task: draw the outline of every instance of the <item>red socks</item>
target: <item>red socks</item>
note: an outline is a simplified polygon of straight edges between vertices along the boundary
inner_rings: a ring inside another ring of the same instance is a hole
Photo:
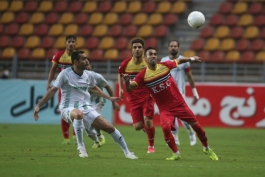
[[[69,130],[70,124],[69,124],[65,121],[62,119],[61,120],[61,127],[64,138],[65,139],[69,139]]]
[[[179,150],[178,149],[175,143],[175,140],[171,132],[171,125],[168,123],[164,123],[162,126],[162,130],[164,134],[164,138],[166,142],[172,151],[175,153]]]
[[[196,124],[192,126],[192,127],[196,133],[201,142],[204,147],[207,147],[208,145],[208,140],[205,132],[199,123]]]
[[[147,128],[145,124],[144,127],[144,128],[147,134],[148,138],[148,142],[149,146],[154,146],[155,131],[155,127],[154,126],[150,128]]]

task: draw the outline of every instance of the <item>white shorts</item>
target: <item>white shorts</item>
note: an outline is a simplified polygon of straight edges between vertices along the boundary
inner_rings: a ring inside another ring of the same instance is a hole
[[[93,105],[92,108],[93,108],[100,114],[102,114],[103,105],[101,104],[96,104],[98,105]]]
[[[86,128],[90,128],[91,125],[97,117],[101,115],[102,114],[99,114],[95,109],[91,109],[89,110],[82,110],[83,114],[83,121],[86,126]],[[61,115],[66,122],[70,124],[72,124],[72,120],[70,116],[71,111],[76,108],[66,108],[62,110],[61,111]]]

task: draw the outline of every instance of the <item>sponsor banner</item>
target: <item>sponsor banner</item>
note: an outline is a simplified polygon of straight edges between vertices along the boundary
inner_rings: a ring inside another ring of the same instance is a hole
[[[250,128],[265,128],[265,93],[264,95],[265,88],[265,84],[240,84],[218,83],[197,83],[196,87],[199,94],[200,98],[195,104],[193,101],[192,92],[189,86],[186,86],[186,102],[197,117],[198,121],[205,127],[227,127]],[[120,112],[115,111],[115,116],[114,123],[118,125],[123,125],[132,123],[131,117],[129,111],[129,106],[128,101],[126,98],[127,93],[125,93],[124,102],[121,103],[121,108]],[[159,112],[155,104],[155,115],[154,117],[155,125],[159,125]],[[116,93],[118,96],[118,85],[116,82]]]
[[[1,110],[0,119],[0,123],[17,123],[38,124],[42,123],[47,124],[59,124],[61,117],[58,111],[58,91],[53,98],[41,107],[39,114],[39,120],[35,121],[33,116],[33,112],[35,105],[39,102],[46,92],[46,85],[47,81],[27,80],[0,80],[0,112]],[[112,110],[112,106],[110,101],[106,101],[102,114],[108,121],[112,122],[112,117],[109,115],[113,115]],[[113,89],[113,83],[109,82],[110,85]]]

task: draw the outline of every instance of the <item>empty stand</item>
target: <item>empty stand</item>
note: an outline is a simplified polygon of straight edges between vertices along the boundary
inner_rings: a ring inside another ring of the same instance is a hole
[[[0,12],[3,12],[7,10],[9,5],[8,2],[9,1],[0,1]]]
[[[63,25],[59,24],[53,24],[50,28],[49,33],[48,31],[48,35],[55,36],[61,35],[63,32]]]
[[[254,52],[259,51],[265,49],[264,46],[265,48],[264,41],[265,40],[259,39],[255,39],[254,41],[253,39],[251,46],[251,50],[256,51]]]
[[[29,14],[26,12],[19,12],[16,17],[15,22],[20,24],[27,23],[29,19]]]
[[[105,51],[104,55],[104,59],[107,60],[114,60],[118,59],[118,57],[119,53],[117,49],[109,49]]]
[[[26,60],[30,59],[30,54],[31,54],[29,49],[27,48],[22,48],[18,50],[18,59],[21,60]]]
[[[157,49],[158,45],[158,41],[157,38],[153,37],[150,37],[146,39],[145,42],[145,46],[152,47],[156,49]]]
[[[174,2],[173,6],[170,12],[176,14],[181,14],[185,12],[186,10],[186,3],[182,1],[176,1],[178,2]]]
[[[38,2],[36,1],[28,1],[24,2],[26,3],[24,6],[23,10],[27,12],[33,12],[37,10],[38,6]]]
[[[114,44],[114,39],[111,37],[103,37],[100,42],[98,48],[101,49],[108,49],[113,48]]]
[[[105,36],[106,35],[108,31],[108,27],[105,25],[97,25],[94,30],[92,34],[92,36],[101,37]]]
[[[50,58],[51,60],[57,51],[58,53],[58,49],[51,48],[53,49],[49,49],[46,54],[46,58],[50,60]]]
[[[51,12],[47,14],[45,19],[45,23],[50,24],[48,25],[54,24],[58,22],[59,18],[58,14],[53,12]]]
[[[19,25],[16,23],[12,23],[7,25],[5,30],[5,34],[10,35],[14,35],[18,34],[19,30]]]
[[[146,37],[148,37],[152,35],[153,31],[153,27],[150,25],[144,25],[140,27],[138,32],[137,35],[137,36],[145,38]]]
[[[237,24],[237,25],[242,26],[248,26],[252,24],[254,20],[252,15],[250,14],[245,14],[241,15]]]
[[[96,37],[91,37],[87,38],[87,39],[85,43],[85,48],[92,49],[94,49],[98,47],[99,43],[99,39]]]
[[[127,11],[129,13],[137,13],[141,11],[142,7],[142,3],[139,1],[133,1],[129,2],[126,12]]]
[[[113,37],[117,37],[121,35],[122,35],[122,33],[123,27],[120,25],[114,25],[110,27],[108,34],[109,35]]]
[[[246,39],[239,39],[236,43],[235,49],[239,51],[244,51],[249,49],[250,45],[250,41]]]
[[[47,34],[49,29],[48,25],[46,24],[40,24],[35,27],[35,30],[34,34],[39,36],[43,36]]]
[[[229,36],[230,37],[237,39],[243,36],[244,32],[244,28],[239,26],[236,26],[232,28]]]
[[[98,7],[97,10],[99,12],[106,13],[111,11],[112,7],[112,3],[109,1],[102,1],[104,2],[100,2]]]
[[[220,40],[217,38],[209,38],[209,40],[208,38],[204,47],[205,50],[213,51],[218,49],[220,45]]]
[[[218,12],[222,14],[227,14],[231,13],[233,6],[234,5],[230,2],[223,2],[220,6]]]
[[[155,12],[156,8],[156,3],[153,1],[147,1],[149,2],[144,2],[142,10],[143,13],[145,13],[149,14]]]
[[[83,37],[77,36],[76,39],[76,44],[75,48],[78,49],[84,48],[85,44],[85,41]]]
[[[223,15],[219,14],[216,14],[212,16],[209,23],[210,23],[210,25],[214,26],[218,26],[223,24]]]
[[[191,57],[195,56],[196,52],[193,50],[187,50],[183,52],[183,56],[186,57]]]
[[[226,57],[226,61],[239,61],[240,59],[240,53],[238,51],[234,50],[233,50],[231,51],[230,51],[227,53],[225,59]]]
[[[23,6],[23,2],[21,1],[16,0],[11,2],[8,10],[13,12],[17,12],[22,10]]]
[[[121,25],[127,25],[131,24],[132,20],[133,22],[133,18],[132,14],[126,13],[124,13],[120,15],[118,23]]]
[[[227,39],[223,39],[221,42],[220,46],[220,50],[225,51],[229,51],[233,49],[234,49],[235,45],[235,40],[231,38],[225,38]]]
[[[265,51],[260,51],[256,54],[255,59],[255,61],[260,62],[264,62],[265,60]]]
[[[30,49],[38,47],[40,43],[40,38],[37,36],[29,36],[27,39],[25,44],[24,45],[25,48],[30,48]]]
[[[252,3],[249,8],[248,12],[251,14],[255,15],[261,13],[262,13],[263,9],[263,7],[262,3]]]
[[[88,14],[84,13],[78,13],[75,17],[74,22],[75,24],[82,25],[87,23],[88,19]]]
[[[132,53],[131,50],[127,49],[123,50],[120,52],[119,59],[122,60],[127,59],[132,57]]]
[[[59,36],[61,37],[57,37],[54,47],[57,49],[61,49],[60,50],[64,48],[65,48],[65,37],[63,36]]]
[[[2,52],[1,59],[12,59],[14,57],[15,53],[16,53],[14,48],[12,47],[6,47],[8,48],[4,48]]]
[[[52,10],[53,6],[53,5],[52,1],[41,1],[37,10],[37,11],[44,12],[48,12]]]
[[[76,35],[78,32],[78,26],[75,24],[69,24],[65,27],[63,35]]]
[[[148,20],[147,24],[152,25],[158,25],[162,23],[163,19],[162,15],[158,13],[154,13],[150,15]]]
[[[127,7],[127,3],[123,1],[116,1],[114,4],[113,9],[112,7],[112,12],[118,13],[122,13],[126,11]]]
[[[170,14],[165,14],[164,18],[163,19],[163,23],[162,21],[163,25],[171,26],[176,24],[178,20],[178,19],[177,15],[173,14],[168,13]]]
[[[224,21],[224,25],[231,26],[229,27],[237,25],[237,23],[239,19],[238,15],[234,14],[230,14],[226,16]]]
[[[264,40],[265,36],[265,28],[264,26],[261,30],[259,37],[263,38]]]
[[[128,38],[122,36],[118,38],[115,40],[115,43],[114,48],[118,49],[119,50],[127,49],[125,48],[128,46],[129,42]]]
[[[143,13],[140,13],[136,14],[132,22],[133,25],[143,25],[147,23],[147,14]]]
[[[93,26],[89,25],[82,25],[78,33],[78,35],[83,36],[88,36],[92,34],[93,30]]]
[[[205,38],[209,38],[213,36],[214,32],[214,28],[211,26],[206,26],[202,28],[200,35],[200,37]]]
[[[215,34],[214,32],[214,37],[219,38],[223,38],[227,37],[230,33],[230,28],[227,26],[222,26],[224,25],[216,27]]]
[[[161,14],[167,13],[171,10],[171,6],[172,6],[170,2],[166,1],[162,1],[158,3],[156,11],[158,13],[163,13]]]
[[[76,13],[81,11],[83,7],[81,6],[83,5],[81,1],[74,1],[70,2],[69,9],[68,7],[67,11],[70,12]]]
[[[4,25],[2,24],[0,24],[0,34],[3,34],[4,32]]]
[[[232,13],[237,14],[242,14],[247,12],[248,7],[247,3],[243,2],[239,2],[235,3],[233,8]]]
[[[21,26],[18,34],[20,35],[27,36],[32,34],[34,29],[34,26],[31,24],[28,23],[24,24]]]
[[[265,15],[257,15],[254,20],[254,23],[253,24],[260,27],[265,26]]]
[[[90,56],[91,60],[103,60],[104,58],[103,54],[103,50],[99,49],[95,49],[91,52]]]
[[[62,13],[66,11],[68,7],[68,5],[67,1],[59,1],[55,2],[55,3],[54,7],[52,11],[59,13]]]
[[[73,22],[74,18],[74,14],[70,12],[64,12],[63,14],[62,12],[60,19],[59,18],[59,23],[64,24],[69,24]]]
[[[97,9],[97,2],[93,1],[88,1],[90,2],[85,2],[85,3],[81,11],[85,13],[91,13],[96,11]]]
[[[1,48],[9,47],[9,45],[11,40],[9,36],[3,35],[1,36],[0,37],[0,42],[1,40],[0,47]]]
[[[209,51],[203,51],[205,50],[198,52],[197,55],[198,56],[202,58],[202,61],[210,61],[211,59],[211,55]]]
[[[166,26],[164,25],[158,25],[160,26],[156,26],[154,30],[153,35],[155,37],[165,37],[167,34],[168,30]]]
[[[5,24],[7,24],[13,22],[15,18],[15,16],[13,12],[5,12],[1,14],[1,16],[0,23]]]
[[[96,25],[101,23],[103,20],[103,14],[98,12],[95,12],[91,14],[88,21],[88,24],[92,25]]]
[[[42,48],[36,48],[32,50],[30,58],[33,59],[44,59],[45,57],[45,50]]]
[[[25,42],[25,38],[22,36],[16,36],[14,37],[13,38],[11,43],[11,47],[18,48],[22,48]]]
[[[40,12],[34,12],[31,16],[30,21],[29,19],[29,23],[36,24],[42,23],[44,20],[44,14]]]
[[[198,51],[203,49],[205,43],[204,39],[200,38],[196,38],[198,39],[193,40],[191,44],[191,47],[189,47],[193,50]]]
[[[211,62],[224,62],[225,58],[225,53],[222,51],[214,51],[211,56]]]
[[[132,37],[136,35],[137,31],[138,31],[136,26],[133,25],[129,25],[125,27],[123,35],[127,37]]]
[[[240,62],[244,62],[251,63],[255,61],[255,56],[254,52],[250,51],[244,51],[241,56]]]
[[[252,39],[258,37],[259,33],[259,31],[258,27],[254,26],[250,26],[248,27],[247,27],[243,35],[243,38],[250,39]]]
[[[43,37],[41,42],[40,47],[45,48],[45,49],[52,48],[55,42],[54,38],[50,36],[47,36]]]
[[[115,13],[111,12],[106,14],[102,23],[106,25],[112,25],[117,23],[118,19],[118,15]]]

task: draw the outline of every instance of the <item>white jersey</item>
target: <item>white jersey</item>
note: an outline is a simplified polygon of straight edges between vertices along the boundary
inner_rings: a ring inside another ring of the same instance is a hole
[[[108,83],[102,75],[93,71],[90,72],[92,72],[95,79],[95,82],[96,86],[100,88],[101,90],[108,85]],[[91,100],[91,104],[92,106],[102,104],[100,105],[105,105],[103,104],[107,101],[104,98],[97,95],[92,92],[90,92],[91,97],[90,102]]]
[[[185,70],[189,68],[190,68],[190,63],[188,62],[180,64],[179,64],[177,68],[175,68],[170,71],[172,76],[174,79],[177,85],[179,90],[182,95],[185,95],[186,91],[185,93],[185,74],[186,76]],[[170,61],[168,60],[172,61],[171,60],[168,55],[167,57],[163,57],[161,60],[161,62]],[[179,54],[178,58],[182,58],[184,56],[180,55]]]
[[[74,108],[78,109],[82,111],[87,111],[94,110],[91,106],[90,102],[90,98],[89,89],[95,87],[95,80],[93,76],[93,72],[85,70],[81,76],[74,72],[73,68],[69,67],[61,71],[58,76],[56,80],[54,81],[53,86],[57,88],[61,88],[61,91],[62,95],[60,104],[59,109],[62,110],[66,108]]]

